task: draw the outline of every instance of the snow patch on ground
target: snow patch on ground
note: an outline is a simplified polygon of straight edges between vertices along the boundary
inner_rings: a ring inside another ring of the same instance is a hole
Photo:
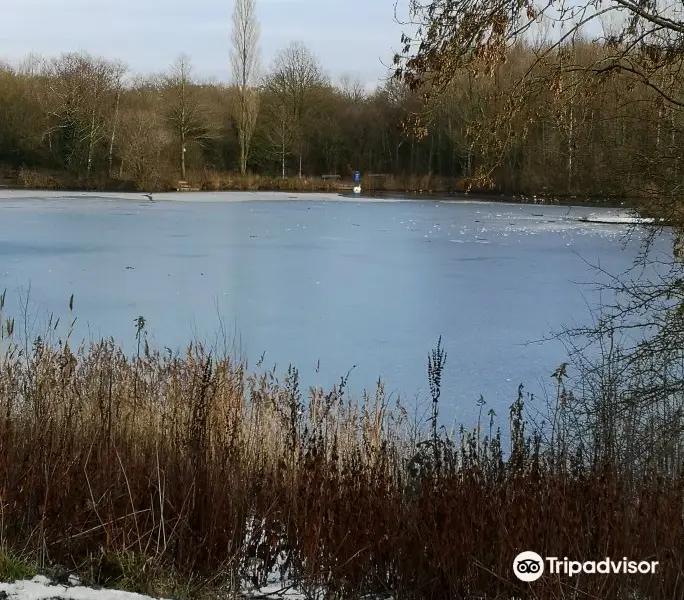
[[[302,600],[306,597],[304,594],[294,588],[288,587],[284,587],[280,584],[272,584],[261,588],[243,592],[243,596],[246,598],[255,597],[262,598],[274,598],[296,600]]]
[[[73,576],[69,578],[69,586],[54,583],[42,575],[38,575],[32,579],[6,583],[0,582],[0,599],[13,600],[158,600],[141,594],[111,589],[96,589],[80,585],[79,580]],[[305,595],[295,588],[281,583],[271,582],[265,586],[260,588],[243,589],[240,596],[244,598],[277,599],[304,600]]]
[[[149,597],[134,593],[117,590],[101,589],[95,589],[82,586],[69,587],[53,583],[44,576],[37,576],[30,580],[17,581],[12,583],[0,583],[0,596],[4,592],[4,598],[15,600],[151,600]]]

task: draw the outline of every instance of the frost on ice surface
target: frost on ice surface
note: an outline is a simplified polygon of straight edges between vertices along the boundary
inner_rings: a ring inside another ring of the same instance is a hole
[[[53,584],[45,576],[37,576],[30,580],[18,581],[11,583],[0,583],[0,594],[4,593],[7,600],[152,600],[148,597],[135,593],[116,590],[96,589],[85,587],[69,587]]]
[[[580,217],[577,220],[581,222],[589,223],[618,224],[651,224],[655,222],[655,218],[645,218],[629,214],[617,215],[592,215]]]

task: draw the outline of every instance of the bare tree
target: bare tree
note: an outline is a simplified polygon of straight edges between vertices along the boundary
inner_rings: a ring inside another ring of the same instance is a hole
[[[186,178],[186,160],[187,144],[192,141],[201,144],[216,136],[216,129],[205,107],[201,103],[197,85],[193,82],[191,65],[189,59],[186,55],[180,55],[172,66],[170,73],[163,78],[163,93],[166,106],[166,117],[179,143],[179,155],[180,177],[183,182]]]
[[[267,132],[266,137],[273,155],[277,156],[281,167],[281,175],[282,179],[286,179],[286,159],[290,153],[290,149],[293,139],[292,124],[289,118],[285,105],[281,103],[270,103],[266,112],[267,124]]]
[[[362,81],[357,77],[352,76],[348,74],[344,74],[340,79],[338,86],[343,96],[352,103],[361,103],[366,97],[366,93]]]
[[[492,129],[504,129],[503,119],[510,123],[519,117],[539,94],[548,89],[567,95],[568,81],[574,86],[585,86],[585,81],[598,88],[615,75],[623,78],[625,87],[641,87],[650,93],[648,100],[655,105],[652,112],[663,115],[667,112],[658,107],[663,101],[672,108],[684,109],[681,74],[684,66],[684,12],[679,6],[660,0],[608,0],[604,1],[546,0],[540,3],[529,0],[511,3],[503,0],[410,0],[412,34],[402,36],[403,51],[395,57],[396,75],[428,99],[443,94],[457,75],[465,71],[477,76],[497,77],[517,47],[537,40],[534,55],[517,75],[506,92],[507,100],[501,123]],[[573,140],[576,136],[574,106],[568,109],[568,159],[566,168],[572,185],[575,158],[572,152]],[[578,61],[578,54],[568,56],[566,51],[578,38],[598,50],[591,60]],[[684,212],[674,210],[675,201],[670,203],[668,216],[680,218],[684,225]],[[592,21],[593,29],[600,31],[592,41],[584,39]],[[539,31],[540,27],[548,32],[549,24],[554,28],[553,40]],[[516,136],[508,136],[501,144],[517,143]],[[558,60],[565,54],[569,60]],[[662,184],[658,184],[663,199]],[[503,150],[496,158],[503,158]]]
[[[147,79],[143,77],[135,77],[123,88],[119,112],[119,124],[117,128],[115,152],[119,160],[118,169],[118,177],[133,180],[143,189],[155,189],[168,171],[166,158],[170,156],[177,157],[177,133],[169,128],[167,109],[160,101],[161,89],[159,79]]]
[[[113,82],[116,93],[116,97],[113,117],[112,121],[108,155],[108,173],[111,178],[112,175],[113,161],[115,144],[117,132],[117,128],[119,124],[119,119],[121,99],[123,88],[123,79],[127,69],[123,64],[119,63],[115,66],[113,77]]]
[[[243,175],[246,171],[251,141],[256,124],[259,107],[259,94],[255,84],[259,68],[259,26],[256,15],[256,0],[236,0],[233,15],[232,45],[231,62],[234,81],[237,88],[237,100],[235,111],[240,149],[240,170]]]
[[[267,86],[278,106],[277,113],[281,117],[278,121],[280,129],[284,132],[287,128],[291,131],[299,159],[299,177],[302,178],[302,159],[306,135],[305,131],[307,123],[315,111],[316,105],[317,91],[328,83],[316,58],[302,42],[293,42],[276,57],[272,71],[267,81]],[[283,158],[286,153],[283,148]]]
[[[116,87],[126,69],[119,63],[94,57],[84,53],[70,53],[43,64],[41,75],[41,85],[37,92],[46,117],[46,128],[43,138],[47,139],[51,152],[56,151],[68,166],[78,172],[84,167],[87,175],[91,174],[96,150],[107,134],[108,125],[115,108]]]

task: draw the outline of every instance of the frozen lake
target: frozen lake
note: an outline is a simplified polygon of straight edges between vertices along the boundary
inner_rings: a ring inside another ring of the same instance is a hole
[[[442,398],[443,420],[472,423],[480,393],[504,420],[519,383],[538,394],[551,383],[550,374],[566,357],[561,343],[528,344],[565,325],[588,322],[588,308],[598,302],[592,263],[616,273],[628,269],[640,245],[636,236],[623,245],[627,226],[576,222],[581,215],[616,213],[589,208],[468,202],[405,201],[344,199],[334,195],[242,194],[158,194],[152,204],[139,194],[97,194],[0,191],[0,292],[6,287],[11,313],[17,317],[20,294],[30,286],[30,308],[42,322],[50,311],[67,320],[69,296],[73,294],[78,337],[114,336],[129,351],[135,347],[134,319],[141,314],[147,320],[149,343],[161,348],[185,346],[192,338],[213,341],[221,323],[252,364],[264,353],[265,364],[284,372],[291,361],[300,369],[302,384],[331,385],[356,364],[349,381],[352,392],[373,388],[378,377],[408,400],[427,399],[426,356],[441,334],[448,356]]]

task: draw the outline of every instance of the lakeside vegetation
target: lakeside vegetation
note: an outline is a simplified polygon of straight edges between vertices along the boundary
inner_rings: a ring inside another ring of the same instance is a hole
[[[261,175],[247,173],[243,175],[238,172],[201,171],[189,170],[185,184],[181,186],[170,180],[149,188],[142,187],[134,182],[105,177],[83,177],[62,171],[22,168],[16,170],[0,169],[0,188],[40,190],[65,190],[130,192],[151,190],[160,192],[181,191],[208,191],[212,192],[235,191],[260,191],[349,193],[354,184],[350,181],[335,178],[309,177],[300,178],[296,176],[288,177]],[[471,192],[491,196],[494,200],[503,196],[490,189],[484,188],[469,189],[467,180],[426,175],[422,177],[411,176],[397,177],[392,176],[372,177],[362,177],[363,194],[384,193],[437,194],[443,195],[460,194]]]
[[[259,587],[273,577],[311,597],[486,598],[633,597],[669,600],[682,595],[684,476],[675,464],[679,451],[644,448],[637,462],[626,453],[616,420],[612,438],[605,438],[608,423],[580,406],[563,385],[564,371],[556,371],[557,397],[546,424],[531,425],[522,387],[501,427],[492,413],[480,417],[475,427],[449,433],[440,427],[441,380],[447,358],[440,344],[427,357],[432,409],[426,423],[415,422],[400,401],[388,399],[380,382],[375,391],[354,400],[345,391],[345,379],[332,389],[301,391],[294,367],[282,374],[234,360],[221,345],[191,344],[183,355],[157,351],[147,345],[143,319],[137,325],[138,352],[128,357],[110,339],[76,347],[55,335],[58,324],[51,319],[41,335],[28,339],[5,316],[0,337],[0,574],[10,579],[39,571],[61,579],[74,572],[85,582],[178,598],[216,598],[236,595],[247,586]],[[566,576],[544,578],[531,586],[514,579],[511,562],[519,551],[532,548],[542,555],[588,559],[621,556],[660,562],[656,575],[570,578]]]

